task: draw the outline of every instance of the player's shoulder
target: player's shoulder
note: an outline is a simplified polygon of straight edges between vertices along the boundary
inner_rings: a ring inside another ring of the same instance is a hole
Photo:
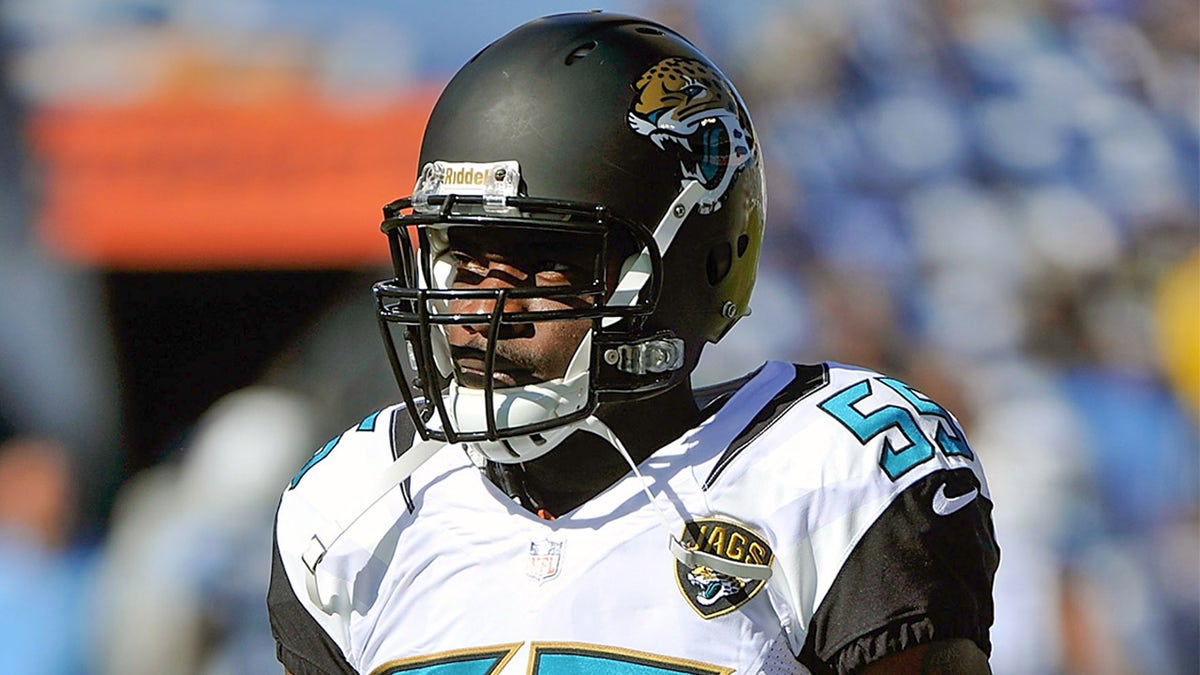
[[[979,459],[969,444],[965,430],[953,413],[931,397],[921,391],[918,384],[864,368],[831,363],[828,386],[811,400],[810,414],[822,420],[842,447],[861,449],[861,458],[893,483],[911,482],[915,477],[940,469],[971,468],[982,477]]]
[[[817,489],[830,484],[896,484],[896,488],[933,469],[977,465],[977,461],[955,416],[909,383],[873,370],[835,362],[800,364],[771,362],[742,388],[766,387],[765,372],[786,380],[771,385],[772,397],[761,396],[747,409],[731,411],[745,419],[744,427],[708,471],[704,484],[706,490],[734,483],[789,482],[799,489]],[[728,404],[737,405],[737,395]]]
[[[967,636],[986,650],[991,612],[991,584],[998,560],[988,489],[979,459],[955,416],[914,384],[873,370],[834,362],[805,365],[770,362],[730,393],[708,423],[710,428],[724,424],[741,429],[715,460],[692,466],[704,492],[704,515],[684,527],[708,552],[728,556],[733,534],[760,544],[759,559],[772,560],[773,578],[784,579],[775,589],[793,651],[816,673],[844,663],[847,671],[883,654],[895,644],[917,644],[931,635]]]
[[[282,487],[282,495],[278,506],[277,521],[286,520],[289,514],[304,514],[300,519],[308,519],[323,514],[327,516],[340,510],[340,505],[354,498],[371,477],[377,475],[391,464],[413,444],[414,430],[410,415],[402,404],[395,404],[370,413],[321,445]]]
[[[404,513],[413,511],[408,481],[384,485],[399,459],[414,446],[415,429],[410,414],[401,403],[373,412],[321,445],[284,486],[275,516],[275,543],[278,563],[272,574],[278,597],[296,601],[332,635],[339,635],[344,628],[334,617],[337,598],[349,598],[353,577],[347,570],[360,569],[363,556],[358,543],[377,535],[381,522],[393,523]],[[358,529],[353,542],[342,536],[352,524]],[[369,509],[374,517],[365,517]]]

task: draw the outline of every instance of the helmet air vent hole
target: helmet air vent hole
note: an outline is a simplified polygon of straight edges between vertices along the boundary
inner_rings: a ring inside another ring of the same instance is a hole
[[[714,286],[724,279],[731,267],[732,259],[732,248],[728,242],[722,242],[710,250],[707,260],[706,269],[709,283]]]
[[[737,240],[737,257],[740,258],[744,255],[748,247],[749,242],[749,238],[747,234],[741,234]]]
[[[569,66],[588,55],[598,44],[594,41],[589,41],[575,48],[565,59],[565,65]]]
[[[635,30],[639,33],[650,35],[661,35],[665,34],[660,30],[652,27],[646,26],[639,26]]]

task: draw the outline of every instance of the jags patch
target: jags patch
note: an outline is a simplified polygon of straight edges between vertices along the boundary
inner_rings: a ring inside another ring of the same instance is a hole
[[[679,161],[683,184],[695,179],[705,187],[705,193],[698,203],[699,213],[709,213],[717,210],[738,173],[756,159],[755,141],[749,119],[733,87],[718,70],[698,60],[679,57],[668,57],[657,62],[642,74],[635,85],[637,95],[628,113],[627,121],[633,131],[648,138],[662,151],[674,154]]]
[[[676,560],[676,579],[680,590],[691,606],[705,619],[716,617],[733,611],[753,598],[765,584],[765,580],[741,578],[722,573],[704,565],[688,566]],[[763,538],[741,525],[723,520],[705,518],[685,523],[680,540],[685,547],[737,562],[768,566],[773,563],[773,553]]]

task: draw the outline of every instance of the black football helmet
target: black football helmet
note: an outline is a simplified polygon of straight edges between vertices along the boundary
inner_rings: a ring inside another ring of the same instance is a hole
[[[422,438],[468,443],[499,463],[527,461],[554,447],[606,402],[651,396],[688,378],[707,342],[717,342],[748,310],[763,234],[765,199],[760,152],[752,123],[734,86],[692,43],[669,28],[636,17],[590,12],[546,17],[524,24],[482,50],[454,76],[433,108],[421,146],[419,175],[413,195],[386,205],[382,227],[389,239],[396,277],[376,284],[374,291],[384,341],[406,403]],[[454,266],[444,262],[449,232],[460,226],[528,240],[543,231],[576,238],[574,245],[594,253],[591,275],[572,286],[453,289]],[[582,319],[592,323],[563,378],[511,388],[495,385],[496,338],[503,327]],[[485,363],[487,385],[473,388],[457,384],[444,330],[456,323],[491,327]],[[585,298],[570,309],[549,312],[505,311],[511,298]],[[464,297],[490,299],[490,311],[472,314],[450,313],[451,300]]]

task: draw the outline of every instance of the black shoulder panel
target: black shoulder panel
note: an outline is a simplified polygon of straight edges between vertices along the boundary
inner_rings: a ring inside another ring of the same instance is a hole
[[[405,452],[411,448],[415,439],[416,429],[412,416],[404,405],[400,405],[393,411],[391,423],[392,445],[392,451],[393,459],[398,459]],[[412,498],[410,478],[406,478],[401,485],[401,491],[409,513],[415,512],[415,505]]]
[[[992,504],[981,495],[943,516],[934,512],[935,493],[940,492],[952,502],[981,488],[971,469],[939,470],[921,479],[896,498],[869,529],[851,553],[813,617],[799,660],[815,674],[853,672],[884,656],[936,640],[964,638],[974,641],[986,655],[991,651],[989,632],[994,617],[992,586],[1000,555],[991,518]]]
[[[737,436],[719,459],[703,484],[703,489],[707,490],[715,483],[721,473],[749,444],[778,419],[795,403],[824,386],[828,381],[828,368],[825,364],[811,365],[793,364],[796,372],[793,380],[766,404],[754,418]]]
[[[392,415],[391,426],[393,459],[397,459],[412,446],[416,431],[412,417],[405,405],[401,404],[395,408]]]

